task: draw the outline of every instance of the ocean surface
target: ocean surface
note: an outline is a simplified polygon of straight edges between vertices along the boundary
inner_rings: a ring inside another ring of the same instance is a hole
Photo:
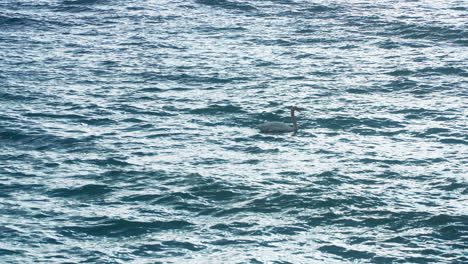
[[[206,0],[108,1],[90,0],[0,0],[0,264],[48,263],[277,263],[468,263],[468,2],[451,0],[418,1]],[[290,106],[300,107],[298,134],[261,134],[256,127],[269,121],[290,122]]]

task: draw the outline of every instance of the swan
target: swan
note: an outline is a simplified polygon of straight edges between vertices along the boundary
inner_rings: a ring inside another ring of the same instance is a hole
[[[296,111],[299,112],[301,111],[296,107],[294,106],[292,107],[291,108],[291,121],[293,125],[292,127],[285,123],[279,122],[269,122],[259,125],[258,128],[262,133],[283,133],[294,132],[294,134],[296,134],[298,129],[295,114]]]

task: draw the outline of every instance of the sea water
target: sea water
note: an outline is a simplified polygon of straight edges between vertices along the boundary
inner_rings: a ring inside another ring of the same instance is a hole
[[[419,1],[205,0],[167,1],[55,0],[0,0],[0,263],[354,263],[468,263],[467,105],[468,17],[466,1],[447,0]],[[261,134],[255,127],[269,121],[290,123],[290,106],[301,108],[298,134]]]

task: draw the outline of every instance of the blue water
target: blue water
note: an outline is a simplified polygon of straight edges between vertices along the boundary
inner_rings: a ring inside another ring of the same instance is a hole
[[[468,127],[468,58],[467,1],[446,0],[420,1],[192,0],[184,1],[0,0],[0,263],[385,263],[468,263]],[[255,126],[267,121],[289,122],[289,108],[294,104],[302,110],[298,118],[298,134],[260,134]]]

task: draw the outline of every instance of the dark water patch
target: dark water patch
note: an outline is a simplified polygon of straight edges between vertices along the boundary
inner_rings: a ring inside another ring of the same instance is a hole
[[[409,92],[416,90],[419,86],[417,82],[406,78],[405,77],[401,77],[397,80],[395,80],[390,82],[386,84],[381,87],[376,88],[376,90],[379,90],[383,92],[404,91],[411,91]]]
[[[454,215],[440,214],[438,215],[434,215],[421,220],[419,224],[423,226],[430,226],[434,227],[439,226],[445,227],[446,226],[462,226],[464,222],[465,223],[468,223],[468,216],[464,215]],[[465,227],[465,231],[468,231],[468,227]]]
[[[292,262],[286,261],[274,261],[271,263],[276,264],[294,264]]]
[[[47,118],[56,119],[77,120],[84,120],[85,118],[85,117],[80,115],[74,114],[62,114],[44,113],[26,113],[22,116],[31,117]]]
[[[332,15],[331,12],[339,11],[341,8],[341,7],[337,5],[333,5],[333,3],[329,3],[329,5],[320,4],[316,3],[312,3],[309,5],[307,5],[307,8],[304,8],[300,10],[305,13],[304,14],[304,15],[308,15],[320,13],[326,13]]]
[[[4,141],[3,142],[4,145],[13,145],[18,148],[29,149],[33,149],[42,151],[52,149],[59,151],[65,150],[72,151],[78,148],[92,145],[96,137],[92,136],[77,138],[64,137],[53,135],[43,131],[37,131],[9,130],[0,128],[0,142]]]
[[[335,225],[354,228],[361,227],[383,228],[394,231],[401,231],[416,226],[426,226],[422,224],[418,224],[430,214],[426,213],[410,212],[398,212],[371,210],[366,210],[369,208],[373,208],[376,206],[385,205],[381,202],[375,203],[370,202],[366,204],[361,204],[361,209],[348,211],[347,215],[337,214],[329,212],[307,216],[298,216],[297,218],[307,226],[312,226]],[[345,208],[345,206],[352,206],[354,203],[343,200],[338,203],[330,204],[324,208]]]
[[[175,43],[169,44],[165,43],[165,44],[160,43],[158,44],[157,44],[156,48],[158,48],[171,49],[180,51],[187,50],[187,47],[182,46],[181,47],[179,43],[179,46],[175,45]],[[186,67],[186,69],[193,69],[190,67]],[[175,17],[173,17],[169,19],[175,19]],[[169,18],[165,18],[166,21]],[[180,69],[182,68],[177,68]]]
[[[431,76],[438,75],[442,76],[453,75],[458,75],[464,77],[468,77],[468,73],[464,70],[462,68],[452,67],[426,67],[428,68],[419,69],[416,73],[416,75],[421,76]]]
[[[25,254],[27,252],[23,250],[12,250],[3,248],[1,249],[0,250],[0,256],[17,255]]]
[[[2,129],[0,126],[0,140],[10,141],[12,142],[16,142],[28,139],[32,136],[22,133],[24,132],[17,130]]]
[[[13,94],[6,92],[2,92],[4,91],[0,92],[0,100],[8,102],[15,101],[31,101],[39,99],[37,98],[39,97],[29,96],[28,96],[24,94]]]
[[[450,130],[445,128],[430,128],[428,129],[427,129],[420,135],[425,136],[426,136],[438,134],[450,132]]]
[[[160,88],[153,87],[151,88],[145,88],[138,90],[141,92],[145,92],[156,93],[163,92],[167,91],[167,90]]]
[[[385,159],[369,158],[365,158],[363,159],[359,159],[359,162],[361,162],[365,164],[376,164],[397,165],[401,165],[405,164],[410,165],[421,166],[425,165],[438,163],[442,162],[446,162],[446,159],[440,158],[436,158],[430,159],[432,158],[422,159],[407,159],[403,160],[391,159]]]
[[[428,263],[434,263],[435,259],[434,257],[407,257],[403,260],[407,263],[419,263],[423,264]]]
[[[424,222],[424,220],[432,216],[432,214],[424,212],[402,211],[394,212],[396,211],[378,210],[367,210],[363,212],[353,211],[355,212],[351,214],[360,215],[363,219],[359,222],[365,226],[378,227],[383,227],[393,231],[404,230],[415,227],[424,227],[431,226]]]
[[[257,10],[258,9],[253,6],[245,3],[231,1],[223,0],[195,0],[195,2],[204,5],[212,7],[226,9],[242,11],[249,11],[249,12]]]
[[[343,195],[343,198],[325,198],[321,197],[317,194],[309,193],[311,195],[306,195],[305,193],[297,194],[290,194],[274,193],[265,197],[254,199],[247,202],[243,208],[237,208],[244,211],[270,213],[284,211],[288,209],[307,208],[329,208],[333,207],[338,208],[351,205],[358,207],[366,208],[370,206],[375,206],[381,204],[380,200],[372,197],[355,196]]]
[[[133,254],[141,256],[149,256],[153,255],[153,252],[160,252],[167,251],[173,249],[175,249],[179,251],[181,250],[198,251],[202,250],[206,248],[205,246],[188,242],[183,242],[175,240],[170,240],[172,241],[164,241],[159,243],[147,244],[142,245],[138,247],[137,248],[137,249],[133,251]]]
[[[221,77],[217,74],[209,75],[195,75],[183,73],[181,74],[165,74],[157,72],[140,72],[142,73],[130,74],[128,75],[142,78],[146,81],[174,81],[180,83],[184,85],[203,84],[225,84],[244,81],[249,81],[250,79],[246,77]]]
[[[283,46],[289,46],[299,44],[307,44],[311,45],[318,44],[316,45],[325,44],[332,45],[342,42],[338,39],[327,38],[323,37],[314,35],[313,36],[300,38],[295,40],[295,42],[285,42]],[[330,71],[323,71],[317,70],[319,71],[314,71],[309,73],[319,76],[332,76],[336,74],[336,72]],[[298,58],[311,58],[320,59],[323,57],[318,56],[315,54],[303,54],[298,56]],[[274,44],[276,43],[271,43]]]
[[[199,245],[188,242],[184,242],[173,240],[172,241],[168,241],[162,242],[162,246],[166,248],[185,249],[187,249],[191,251],[199,251],[205,249],[206,247],[202,245]]]
[[[307,228],[290,225],[285,225],[287,226],[274,226],[270,228],[266,228],[268,233],[276,235],[277,234],[290,236],[297,235],[304,232],[307,232],[308,229]]]
[[[241,108],[241,107],[233,105],[223,105],[213,104],[215,105],[210,105],[207,107],[190,110],[191,115],[192,114],[205,115],[220,114],[238,114],[246,112]]]
[[[165,132],[163,133],[152,134],[145,137],[151,139],[157,138],[166,137],[172,137],[188,135],[187,133],[177,133],[169,132]]]
[[[426,39],[444,41],[451,41],[460,39],[466,36],[466,31],[462,29],[458,29],[451,27],[437,26],[425,25],[427,26],[419,25],[416,26],[412,25],[407,28],[400,31],[399,33],[403,38],[416,39]]]
[[[221,240],[217,240],[210,242],[210,244],[215,245],[222,246],[237,245],[241,245],[254,244],[252,245],[258,244],[258,241],[243,239],[219,239]]]
[[[61,197],[68,198],[75,197],[79,196],[84,198],[88,197],[89,198],[96,198],[96,197],[105,195],[110,193],[114,190],[113,189],[106,185],[92,184],[89,184],[74,188],[60,188],[49,191],[49,195],[53,196],[54,197]]]
[[[121,219],[116,219],[114,220],[109,220],[104,222],[91,225],[70,226],[61,228],[63,235],[70,236],[76,236],[76,234],[83,234],[92,236],[115,237],[129,237],[138,236],[154,232],[162,232],[170,230],[186,230],[193,225],[189,222],[180,220],[158,221],[136,221]]]
[[[228,223],[216,224],[210,227],[210,229],[214,229],[218,230],[227,231],[233,233],[237,232],[239,230],[249,229],[257,226],[257,224],[255,223],[243,222],[233,221],[235,222]]]
[[[188,192],[176,191],[178,192],[171,192],[163,195],[154,202],[154,204],[175,204],[185,206],[187,206],[188,208],[189,204],[185,201],[190,200],[198,200],[198,197]]]
[[[347,89],[346,92],[354,94],[365,94],[369,93],[369,91],[365,89],[361,89],[349,88],[351,89]]]
[[[143,109],[138,108],[130,105],[121,105],[117,108],[123,111],[137,115],[141,115],[146,116],[144,115],[153,116],[163,116],[161,117],[168,116],[172,116],[177,115],[170,112],[172,111],[163,110],[159,111],[150,111]]]
[[[398,110],[392,111],[389,113],[396,114],[404,114],[407,116],[415,116],[415,118],[410,118],[413,119],[419,119],[428,117],[433,118],[440,116],[443,116],[448,114],[450,114],[445,111],[441,111],[432,109],[420,108],[403,108]],[[437,129],[437,128],[434,128],[434,132],[435,130],[438,134]],[[428,131],[431,132],[431,130]]]
[[[0,240],[9,239],[11,239],[20,236],[21,232],[18,231],[14,229],[4,226],[0,226],[0,233],[1,235]],[[0,254],[1,256],[1,252]]]
[[[390,40],[387,40],[379,42],[378,41],[377,45],[379,48],[386,49],[397,49],[401,47],[401,45],[397,42]]]
[[[371,263],[381,264],[385,264],[398,263],[402,261],[398,258],[394,257],[387,256],[389,257],[380,256],[376,256],[371,259]]]
[[[332,129],[348,129],[359,126],[364,126],[374,128],[393,128],[404,127],[400,122],[393,120],[385,118],[358,118],[347,116],[337,116],[330,118],[321,118],[313,120],[320,126]]]
[[[383,242],[388,243],[406,244],[404,245],[409,244],[410,244],[410,242],[408,238],[406,237],[398,236],[397,234],[397,236],[384,240]]]
[[[135,202],[134,201],[140,202],[144,202],[153,201],[159,199],[163,197],[163,195],[159,194],[139,194],[135,195],[127,196],[120,199],[123,201]]]
[[[39,25],[43,25],[43,22],[35,19],[30,18],[17,15],[9,14],[11,15],[0,14],[0,26],[2,26],[2,31],[9,27],[25,27],[23,26],[29,27],[33,27]]]
[[[310,177],[316,179],[314,182],[315,184],[319,184],[323,186],[327,186],[340,185],[350,180],[351,180],[351,178],[347,176],[343,175],[340,174],[335,171],[327,171],[314,175]]]
[[[134,183],[133,190],[141,190],[138,188],[145,189],[147,186],[147,182],[150,182],[156,179],[158,182],[162,182],[166,180],[172,179],[174,176],[167,172],[163,170],[151,170],[153,171],[140,170],[126,169],[124,165],[123,167],[114,167],[109,170],[104,172],[99,175],[99,178],[102,179],[110,184],[114,183],[116,181],[123,181],[129,183]],[[97,177],[93,174],[89,176],[89,180],[95,180]]]
[[[107,2],[108,1],[98,0],[66,0],[61,2],[63,3],[61,4],[66,5],[90,5],[99,4]]]
[[[415,23],[405,22],[405,20],[397,20],[399,21],[385,22],[381,21],[384,30],[379,31],[378,35],[385,36],[397,36],[404,39],[417,40],[427,40],[436,41],[451,42],[462,39],[466,36],[466,30],[462,28],[450,25],[445,26],[429,23]]]
[[[219,183],[212,183],[210,184],[198,185],[191,188],[189,190],[193,196],[198,197],[203,197],[203,198],[212,200],[217,201],[222,201],[231,200],[235,198],[239,195],[238,193],[231,191],[236,188],[234,188],[229,186],[225,186]]]
[[[458,44],[464,46],[468,46],[468,39],[462,39],[454,41],[455,44]]]
[[[415,72],[410,70],[395,70],[387,73],[388,75],[397,76],[410,76],[415,74]]]
[[[217,224],[210,227],[210,229],[212,229],[219,230],[224,232],[228,232],[233,235],[238,236],[260,236],[269,235],[272,233],[270,232],[266,232],[262,230],[260,230],[258,224],[254,223],[244,222],[231,222],[233,223],[221,224]],[[263,228],[266,229],[271,229],[272,227],[268,228]]]
[[[126,131],[133,131],[145,128],[148,128],[153,127],[153,126],[149,124],[147,124],[143,125],[133,126],[126,129]],[[136,118],[125,118],[127,119],[123,119],[122,122],[133,123],[140,123],[145,122],[144,120]]]
[[[347,259],[369,259],[373,258],[376,254],[372,252],[349,249],[348,249],[344,247],[332,245],[325,245],[327,246],[322,246],[317,249],[321,251],[322,252],[337,255]]]
[[[383,159],[367,158],[363,158],[365,159],[360,159],[359,162],[367,164],[380,163],[391,165],[407,164],[407,160],[403,160],[387,159]]]
[[[282,39],[271,39],[267,38],[263,39],[258,39],[257,38],[249,40],[257,45],[274,46],[287,46],[285,47],[294,46],[296,43],[296,41],[289,41]],[[282,78],[282,77],[278,77],[274,79],[281,80]]]
[[[300,176],[305,174],[304,172],[294,171],[282,171],[284,172],[280,172],[279,174],[285,176]]]
[[[449,225],[441,228],[436,231],[435,232],[435,237],[446,240],[452,241],[462,239],[466,239],[468,236],[468,226],[464,224],[467,222],[456,225]],[[468,249],[468,246],[465,245],[465,249]],[[467,220],[466,216],[465,218],[465,222]]]
[[[240,164],[247,164],[254,165],[262,163],[263,160],[257,159],[247,159],[249,160],[244,160],[239,163]]]
[[[24,184],[16,183],[6,184],[0,183],[0,189],[1,193],[5,195],[8,194],[13,194],[19,192],[34,192],[41,191],[44,189],[44,185],[38,184],[28,184],[22,183]]]
[[[203,159],[198,159],[195,161],[190,164],[197,166],[208,165],[224,164],[229,163],[229,160],[218,158],[205,158]]]
[[[355,49],[359,47],[355,45],[351,45],[347,44],[349,45],[344,45],[339,47],[339,49],[346,50]]]
[[[235,32],[240,31],[238,32],[247,31],[247,29],[246,28],[241,26],[235,27],[220,27],[205,25],[203,26],[195,28],[198,30],[198,31],[210,33],[221,32]]]
[[[317,195],[317,196],[329,191],[329,188],[326,187],[318,184],[310,184],[302,187],[297,188],[295,191],[299,196],[312,196]]]
[[[106,166],[104,167],[111,166],[118,166],[123,167],[132,165],[132,164],[125,161],[123,161],[118,158],[108,157],[110,158],[100,159],[95,159],[87,160],[87,162],[100,166]]]
[[[450,7],[450,9],[458,11],[466,11],[468,8],[463,6],[456,6],[454,7]]]
[[[456,138],[443,138],[438,141],[445,144],[458,144],[467,145],[468,143],[468,141],[466,140],[464,140]]]
[[[445,191],[461,191],[462,193],[467,191],[468,189],[468,184],[467,184],[453,180],[449,180],[451,179],[441,182],[433,182],[429,185],[432,186],[434,188],[439,189]]]
[[[370,136],[374,135],[378,135],[379,134],[376,130],[365,128],[358,128],[350,130],[352,132],[357,134]]]

